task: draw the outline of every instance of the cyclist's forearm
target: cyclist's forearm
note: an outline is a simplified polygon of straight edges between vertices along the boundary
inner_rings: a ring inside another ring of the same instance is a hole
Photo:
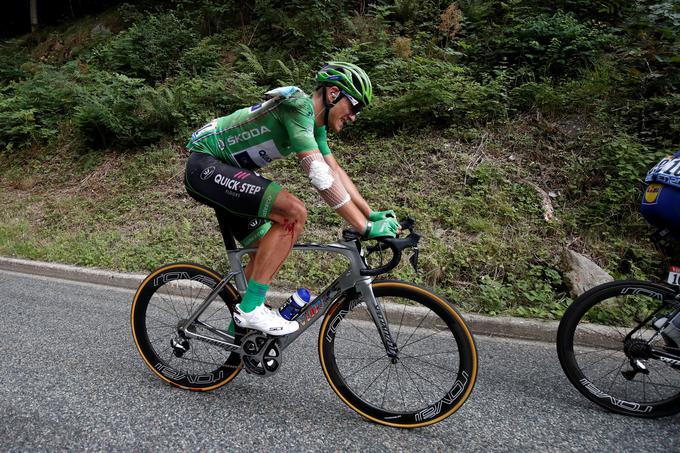
[[[352,201],[364,216],[367,217],[371,211],[371,209],[369,205],[366,201],[361,195],[356,187],[344,170],[338,165],[335,170],[345,188],[349,194]]]
[[[336,210],[336,211],[340,216],[359,232],[363,234],[366,229],[367,221],[366,217],[352,200],[348,202]]]

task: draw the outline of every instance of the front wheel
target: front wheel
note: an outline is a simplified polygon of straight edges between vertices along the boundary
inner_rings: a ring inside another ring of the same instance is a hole
[[[394,281],[375,281],[372,286],[375,297],[381,307],[398,350],[397,357],[389,357],[364,301],[357,296],[344,298],[334,304],[326,315],[319,336],[319,350],[321,365],[329,384],[339,397],[351,408],[368,419],[384,425],[403,428],[412,428],[430,425],[445,419],[461,407],[472,391],[477,375],[477,352],[473,337],[457,310],[445,300],[427,290],[409,283]]]
[[[240,357],[237,353],[228,351],[218,345],[192,338],[182,337],[177,330],[207,297],[221,280],[221,276],[209,268],[193,263],[176,263],[159,268],[150,274],[139,287],[133,301],[131,311],[131,325],[134,342],[146,365],[161,379],[174,386],[192,390],[212,390],[228,383],[240,372],[242,365]],[[223,331],[228,331],[232,320],[233,307],[238,301],[238,293],[231,285],[227,284],[191,327],[195,332],[210,335],[205,326],[212,326]],[[240,329],[236,326],[235,334],[239,335]]]
[[[562,368],[571,382],[582,394],[595,403],[614,412],[640,417],[651,418],[665,416],[680,412],[680,366],[658,358],[654,351],[676,355],[680,354],[680,350],[668,343],[652,324],[654,319],[674,312],[673,302],[676,292],[665,286],[643,281],[619,281],[598,286],[581,295],[566,311],[559,325],[557,339],[557,351]]]

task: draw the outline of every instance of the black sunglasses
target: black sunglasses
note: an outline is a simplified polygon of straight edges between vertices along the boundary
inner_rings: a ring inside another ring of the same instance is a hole
[[[343,90],[341,90],[341,93],[350,101],[352,113],[356,116],[360,113],[364,106],[361,102],[357,100],[352,96]]]

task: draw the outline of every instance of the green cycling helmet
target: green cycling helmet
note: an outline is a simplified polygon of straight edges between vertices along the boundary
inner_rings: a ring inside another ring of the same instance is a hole
[[[363,104],[366,107],[371,103],[373,98],[372,85],[368,76],[362,69],[353,64],[345,62],[329,62],[317,72],[316,81],[323,85],[335,85],[347,94]]]

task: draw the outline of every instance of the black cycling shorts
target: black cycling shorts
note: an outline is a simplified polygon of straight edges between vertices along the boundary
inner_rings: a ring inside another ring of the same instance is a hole
[[[268,221],[274,201],[281,189],[280,185],[259,175],[253,171],[229,165],[209,154],[197,152],[191,152],[187,162],[184,181],[187,191],[194,199],[215,209],[217,215],[226,220],[235,238],[246,248],[264,236],[271,227],[272,223]]]

